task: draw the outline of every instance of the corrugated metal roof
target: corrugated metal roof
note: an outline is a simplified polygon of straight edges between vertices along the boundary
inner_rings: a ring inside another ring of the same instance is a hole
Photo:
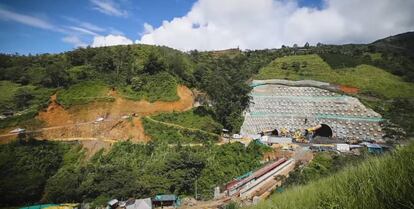
[[[147,199],[139,199],[135,200],[134,204],[128,205],[127,204],[126,209],[152,209],[152,202],[150,198],[145,198]]]
[[[368,144],[366,145],[368,148],[381,149],[382,147],[380,145],[376,144]]]
[[[234,185],[232,189],[238,188],[249,182],[254,179],[258,178],[286,161],[285,157],[277,161],[267,165],[254,172],[253,174]]]
[[[113,199],[109,201],[108,204],[108,205],[112,205],[110,206],[117,204],[119,201],[117,199]]]
[[[174,195],[156,195],[154,199],[156,201],[176,201],[177,197]]]

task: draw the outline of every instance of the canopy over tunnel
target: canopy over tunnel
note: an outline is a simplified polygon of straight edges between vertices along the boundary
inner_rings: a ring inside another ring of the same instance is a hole
[[[313,135],[313,137],[319,136],[326,137],[332,137],[333,133],[332,129],[327,125],[325,124],[321,124],[321,127],[316,130],[315,131]]]

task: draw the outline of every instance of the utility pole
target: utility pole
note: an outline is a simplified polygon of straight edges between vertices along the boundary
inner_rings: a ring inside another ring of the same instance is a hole
[[[197,190],[197,178],[195,181],[195,198],[197,201],[197,195],[198,197]]]

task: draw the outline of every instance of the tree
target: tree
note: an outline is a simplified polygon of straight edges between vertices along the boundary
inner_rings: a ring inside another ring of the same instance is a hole
[[[144,66],[144,72],[149,74],[152,75],[165,70],[165,63],[159,58],[160,57],[153,52],[151,53],[150,53],[146,62]]]
[[[287,70],[288,68],[288,64],[285,62],[283,62],[281,67],[283,70]]]
[[[168,67],[171,72],[179,77],[183,80],[187,82],[188,82],[192,81],[193,77],[192,78],[191,71],[187,68],[189,68],[183,57],[178,54],[174,54],[176,55],[172,56],[168,59],[169,61]]]
[[[31,89],[27,87],[20,87],[15,94],[14,98],[15,104],[16,104],[18,108],[23,108],[28,106],[30,101],[34,98],[34,97],[33,93]]]
[[[294,61],[291,66],[292,66],[292,67],[295,71],[299,71],[300,69],[300,63],[295,61]]]
[[[60,62],[58,62],[50,65],[46,67],[46,72],[45,76],[42,80],[42,84],[47,87],[61,87],[65,86],[69,84],[69,76],[65,69],[66,68],[64,64]]]
[[[293,53],[296,54],[298,50],[298,46],[299,45],[295,44],[293,46]]]
[[[143,78],[142,80],[140,77],[136,76],[132,78],[131,81],[131,85],[133,90],[136,91],[140,91],[142,88],[144,84]]]
[[[309,49],[310,47],[310,45],[307,41],[304,46],[304,48]]]
[[[102,72],[113,72],[113,71],[115,68],[114,60],[109,48],[100,48],[92,59],[92,60],[91,64],[95,67],[97,71]]]
[[[121,74],[125,77],[126,77],[130,76],[133,70],[133,54],[131,48],[131,46],[118,46],[114,48],[114,52],[115,52],[113,60],[115,69],[116,71],[117,79],[119,80]]]
[[[306,68],[308,64],[307,61],[303,61],[302,64],[302,68]]]

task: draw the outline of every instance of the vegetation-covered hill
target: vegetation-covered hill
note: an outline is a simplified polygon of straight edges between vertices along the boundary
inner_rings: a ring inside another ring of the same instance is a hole
[[[220,134],[222,128],[224,127],[220,124],[214,120],[214,114],[212,111],[208,111],[205,107],[201,106],[185,112],[181,112],[165,113],[152,117],[152,118],[156,120],[179,125],[186,127],[203,130],[208,132]]]
[[[395,98],[399,97],[404,98],[408,98],[413,97],[414,87],[414,83],[405,82],[399,77],[374,66],[364,64],[353,67],[347,67],[334,70],[316,54],[312,54],[308,55],[297,55],[278,58],[267,66],[261,69],[259,73],[255,78],[258,79],[273,79],[277,78],[282,79],[297,80],[310,79],[324,81],[330,83],[334,83],[352,86],[361,89],[365,93],[369,93],[387,98]]]
[[[19,86],[32,86],[36,89],[47,91],[49,94],[42,94],[41,100],[34,96],[37,92],[32,88],[27,88],[26,92],[14,91],[8,93],[2,91],[0,96],[9,99],[0,101],[0,113],[12,112],[13,113],[30,108],[33,103],[37,104],[36,110],[43,108],[51,94],[57,90],[57,100],[67,107],[106,98],[102,90],[106,88],[112,88],[118,91],[125,98],[135,100],[145,99],[151,102],[156,101],[173,101],[178,99],[176,89],[179,83],[206,92],[212,100],[214,115],[217,121],[229,129],[237,130],[241,123],[240,114],[247,105],[249,100],[247,95],[250,90],[249,86],[246,82],[257,69],[266,64],[275,57],[273,53],[262,51],[243,53],[230,57],[223,55],[218,56],[212,53],[194,51],[190,53],[185,53],[165,47],[160,47],[144,45],[130,45],[98,48],[80,48],[76,50],[60,54],[49,54],[22,56],[18,55],[0,55],[0,80],[8,81],[6,88],[15,89]],[[0,122],[0,127],[17,126],[20,122],[14,116]],[[7,104],[11,102],[19,103],[19,106]]]

